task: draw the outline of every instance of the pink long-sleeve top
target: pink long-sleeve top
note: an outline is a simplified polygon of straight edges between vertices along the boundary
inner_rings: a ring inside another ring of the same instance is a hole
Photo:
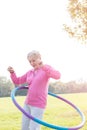
[[[41,108],[45,108],[47,103],[48,87],[48,82],[50,78],[56,79],[60,79],[61,74],[60,73],[59,71],[54,70],[51,66],[47,65],[45,65],[41,68],[40,68],[36,71],[33,69],[28,71],[27,73],[20,77],[17,77],[15,73],[11,73],[11,78],[14,84],[18,85],[22,84],[27,83],[29,88],[27,94],[26,98],[25,103],[33,106]]]

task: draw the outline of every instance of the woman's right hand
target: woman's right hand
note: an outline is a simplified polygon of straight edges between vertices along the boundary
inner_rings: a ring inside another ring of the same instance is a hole
[[[7,70],[11,73],[14,73],[14,71],[13,67],[9,66]]]

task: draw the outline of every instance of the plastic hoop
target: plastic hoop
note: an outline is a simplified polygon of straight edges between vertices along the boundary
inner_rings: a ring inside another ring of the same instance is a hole
[[[63,101],[70,105],[71,106],[75,109],[76,109],[80,116],[81,116],[82,122],[78,125],[74,127],[66,127],[58,126],[51,124],[48,123],[38,119],[29,114],[25,111],[24,110],[17,102],[15,99],[15,95],[18,90],[23,89],[28,89],[28,87],[21,86],[23,87],[17,87],[13,89],[11,93],[11,97],[13,102],[19,110],[27,116],[27,117],[40,124],[47,127],[58,130],[76,130],[82,128],[85,122],[85,117],[83,113],[81,112],[79,108],[69,101],[61,97],[49,92],[48,94],[54,97],[58,98]]]

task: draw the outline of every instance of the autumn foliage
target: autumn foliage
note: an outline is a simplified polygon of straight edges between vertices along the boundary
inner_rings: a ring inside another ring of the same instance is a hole
[[[67,5],[67,10],[69,14],[71,19],[72,19],[72,26],[71,26],[64,24],[64,29],[68,32],[69,36],[76,38],[82,42],[85,43],[87,42],[87,0],[69,0],[68,7]]]

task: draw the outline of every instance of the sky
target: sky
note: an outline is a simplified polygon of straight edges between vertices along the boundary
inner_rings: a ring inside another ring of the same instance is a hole
[[[27,60],[27,53],[31,51],[32,50],[37,50],[41,53],[42,57],[44,63],[49,64],[53,67],[61,72],[61,81],[66,82],[73,80],[87,80],[87,45],[84,45],[80,43],[74,39],[70,38],[63,28],[63,24],[67,23],[70,24],[71,22],[71,18],[70,20],[69,15],[67,12],[67,4],[68,0],[60,0],[62,1],[54,0],[14,0],[16,1],[8,0],[3,0],[1,1],[0,2],[0,76],[6,76],[10,78],[9,74],[7,70],[8,66],[12,66],[16,72],[18,76],[20,76],[26,72],[31,68]]]

